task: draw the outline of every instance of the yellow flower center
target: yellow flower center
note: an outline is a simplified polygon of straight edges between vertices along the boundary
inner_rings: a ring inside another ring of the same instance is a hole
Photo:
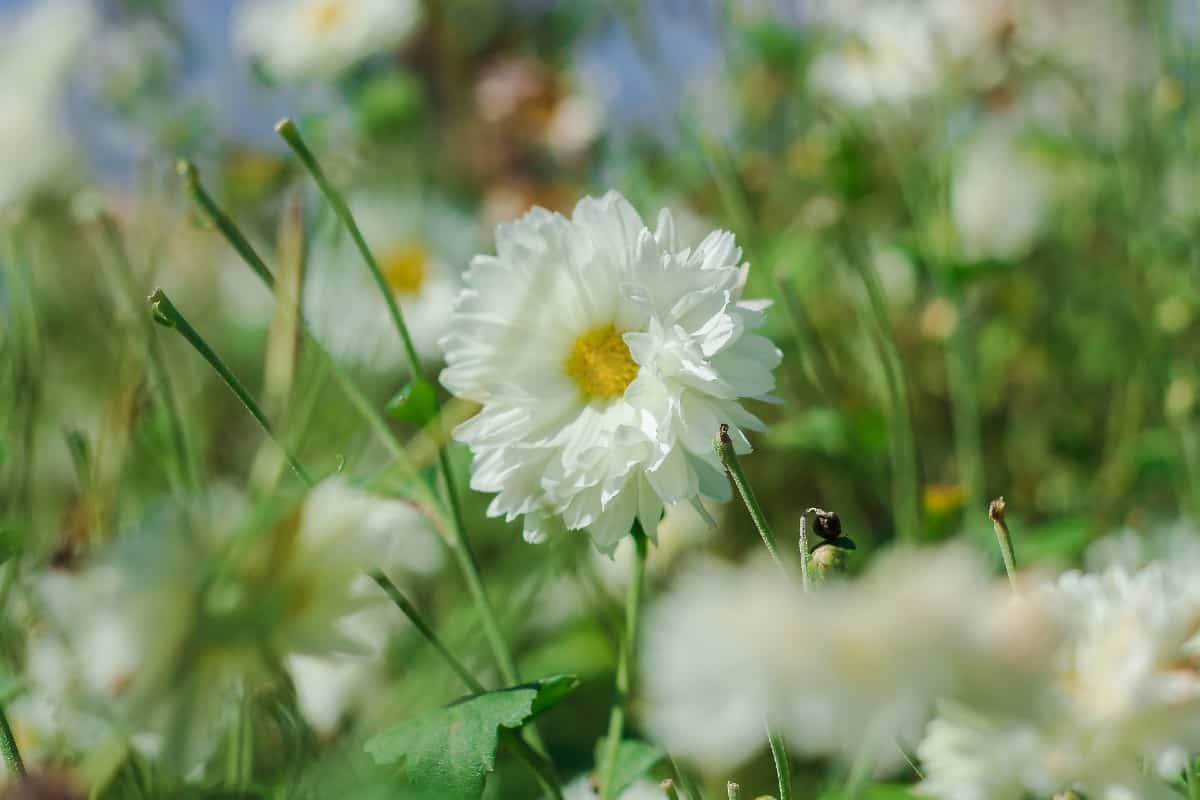
[[[613,399],[621,396],[637,375],[639,369],[621,335],[611,323],[586,331],[577,338],[565,363],[565,373],[576,382],[584,396],[590,399]]]
[[[380,260],[380,269],[387,283],[396,294],[407,295],[416,295],[420,290],[426,276],[429,254],[426,248],[418,242],[408,242],[392,248],[384,252]]]
[[[327,0],[318,4],[312,11],[311,21],[313,29],[319,33],[327,32],[338,24],[344,15],[344,0]]]

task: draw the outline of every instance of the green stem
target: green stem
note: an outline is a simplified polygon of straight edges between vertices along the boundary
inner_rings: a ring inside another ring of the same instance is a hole
[[[618,752],[630,699],[630,675],[639,633],[641,597],[647,551],[647,539],[639,523],[635,522],[631,534],[636,549],[626,600],[625,618],[626,628],[619,650],[615,686],[615,695],[609,718],[601,780],[601,800],[616,800],[615,786],[616,766]]]
[[[306,485],[312,486],[314,482],[310,476],[275,434],[271,425],[251,394],[174,305],[162,289],[156,289],[149,297],[155,321],[167,327],[175,329],[205,359],[280,448],[292,469]]]
[[[805,593],[811,591],[811,580],[809,572],[809,549],[807,531],[807,519],[812,509],[809,509],[802,514],[799,527],[799,547],[801,558],[801,578],[802,588]]]
[[[740,784],[730,780],[727,784],[727,794],[728,800],[741,800],[742,796],[741,788]]]
[[[413,604],[382,571],[375,571],[369,575],[383,590],[464,684],[472,693],[481,694],[487,691],[464,664],[451,653]],[[546,758],[532,749],[515,731],[502,729],[503,741],[531,768],[542,787],[551,797],[561,800],[562,792],[552,766]]]
[[[415,347],[395,297],[364,238],[343,196],[329,181],[322,168],[291,119],[285,118],[276,125],[277,132],[294,152],[311,175],[339,219],[349,232],[359,252],[370,271],[385,301],[394,324],[401,337],[412,375],[419,380],[424,378]]]
[[[779,791],[779,800],[792,800],[792,781],[790,761],[782,735],[775,731],[768,725],[767,731],[769,744],[776,769]]]
[[[276,130],[297,156],[312,177],[340,220],[349,232],[387,305],[390,315],[403,343],[410,371],[415,380],[425,381],[424,372],[399,306],[359,228],[343,196],[330,182],[292,120],[286,118],[277,123]],[[469,545],[454,490],[453,475],[448,455],[444,447],[439,449],[439,467],[450,514],[456,559],[466,581],[495,660],[505,681],[515,685],[520,679],[510,649],[501,633],[494,609],[485,592],[474,555]],[[536,738],[536,728],[530,727],[530,735]]]
[[[312,333],[302,312],[300,318],[308,342],[316,348],[333,375],[340,389],[397,463],[402,464],[408,477],[413,478],[422,495],[421,500],[429,507],[435,506],[434,496],[427,483],[419,478],[418,472],[385,421],[369,400]],[[189,162],[181,162],[180,172],[184,175],[200,207],[248,266],[274,294],[279,293],[272,273],[236,225],[213,201],[201,182],[194,166]],[[284,297],[283,301],[299,303],[299,298]]]
[[[993,524],[1009,581],[1014,591],[1017,590],[1016,568],[1015,555],[1009,529],[1006,523],[1006,503],[1003,497],[999,497],[989,504],[988,512]]]
[[[243,259],[270,288],[274,289],[274,276],[246,238],[232,221],[216,204],[200,182],[195,165],[188,160],[180,160],[177,165],[177,172],[183,177],[194,200],[206,216],[217,228]]]
[[[1198,776],[1194,765],[1190,759],[1189,760],[1186,773],[1188,793],[1189,800],[1200,800],[1200,776]]]
[[[757,499],[745,476],[733,447],[727,424],[722,424],[719,431],[716,446],[722,464],[736,488],[771,556],[778,568],[786,575],[790,574],[781,557],[775,536]]]
[[[6,764],[11,775],[23,778],[26,774],[26,770],[6,714],[2,706],[0,706],[0,751],[3,755]]]
[[[921,535],[920,489],[913,423],[909,397],[909,383],[890,322],[882,285],[873,266],[848,232],[844,231],[841,238],[844,253],[851,266],[857,270],[866,290],[872,314],[876,323],[876,336],[891,404],[890,425],[892,429],[894,478],[893,501],[899,535],[913,542]]]
[[[967,508],[975,509],[981,507],[984,499],[984,463],[979,404],[972,378],[972,367],[970,353],[970,342],[960,302],[955,302],[959,315],[959,321],[947,342],[946,359],[949,392],[953,410],[955,438],[960,480],[963,486]]]

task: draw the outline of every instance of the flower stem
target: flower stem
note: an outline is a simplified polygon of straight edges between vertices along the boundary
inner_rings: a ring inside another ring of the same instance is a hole
[[[740,784],[730,780],[727,784],[727,794],[728,800],[741,800],[742,796],[741,788]]]
[[[989,504],[988,512],[993,524],[1009,581],[1015,592],[1017,588],[1015,556],[1010,533],[1005,519],[1006,509],[1006,503],[1003,497],[999,497]]]
[[[809,514],[813,509],[810,508],[803,513],[801,517],[798,536],[801,559],[801,579],[803,592],[807,592],[811,590],[811,580],[809,572],[809,549],[807,531],[806,525]]]
[[[4,708],[0,705],[0,750],[11,775],[23,778],[26,774],[26,770]]]
[[[781,558],[776,538],[756,497],[746,478],[736,454],[728,430],[728,425],[722,423],[717,437],[717,451],[728,476],[732,480],[758,531],[771,557],[782,572],[790,574],[787,567]]]
[[[313,153],[309,148],[292,120],[285,118],[275,128],[311,175],[333,210],[350,234],[384,299],[403,344],[410,372],[415,380],[425,380],[423,369],[397,302],[341,193],[331,184]],[[520,680],[510,649],[501,633],[494,609],[484,590],[477,563],[466,536],[465,527],[455,493],[453,473],[446,449],[441,447],[437,456],[449,513],[456,559],[466,581],[494,658],[506,683],[515,684]],[[536,728],[529,727],[530,734],[536,739]]]
[[[639,523],[635,522],[631,534],[636,550],[626,599],[625,620],[625,633],[619,649],[614,700],[610,714],[601,778],[601,800],[616,800],[615,786],[616,764],[618,751],[630,698],[630,673],[639,631],[641,596],[647,550],[647,539]]]
[[[383,590],[470,691],[480,695],[487,691],[461,661],[451,653],[413,604],[382,571],[375,571],[369,575]],[[544,756],[537,752],[516,732],[502,727],[501,732],[504,742],[531,768],[543,790],[556,800],[562,800],[562,791],[552,765]]]
[[[768,723],[767,731],[769,744],[776,769],[779,791],[779,800],[792,800],[792,782],[790,761],[782,735],[772,729]]]
[[[276,131],[294,152],[311,175],[341,222],[347,229],[359,252],[369,269],[387,305],[388,311],[401,338],[413,377],[420,379],[424,377],[420,367],[420,362],[406,324],[395,297],[364,238],[343,196],[329,181],[317,159],[307,145],[294,122],[289,118],[283,118],[276,126]]]
[[[200,182],[195,164],[186,160],[180,160],[177,164],[177,172],[183,177],[194,200],[204,214],[230,243],[242,258],[270,288],[274,290],[274,277],[261,258],[235,224],[216,204]]]
[[[162,289],[155,289],[149,298],[155,321],[167,327],[175,329],[213,368],[265,431],[281,449],[290,467],[305,484],[312,486],[314,482],[308,473],[279,439],[257,402],[245,387],[174,305]]]

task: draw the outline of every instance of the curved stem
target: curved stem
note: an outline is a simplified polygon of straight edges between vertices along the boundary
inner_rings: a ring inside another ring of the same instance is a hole
[[[745,476],[733,447],[732,441],[728,433],[728,425],[722,423],[716,445],[719,456],[728,476],[732,481],[749,513],[754,524],[775,564],[786,574],[791,574],[781,557],[775,536],[757,499]]]
[[[779,793],[779,800],[792,800],[792,782],[790,761],[782,735],[773,730],[768,723],[767,729],[768,739],[776,770]]]
[[[647,539],[639,523],[635,522],[631,534],[635,547],[635,555],[626,600],[626,626],[618,657],[614,702],[610,713],[601,778],[601,800],[616,800],[614,781],[616,773],[616,762],[630,696],[630,673],[639,632],[641,596],[647,550]]]
[[[1009,581],[1013,591],[1017,590],[1015,554],[1009,529],[1006,523],[1006,502],[1002,496],[990,502],[988,512],[993,524]]]
[[[15,776],[23,778],[26,774],[26,770],[6,714],[2,706],[0,706],[0,750],[10,773]]]

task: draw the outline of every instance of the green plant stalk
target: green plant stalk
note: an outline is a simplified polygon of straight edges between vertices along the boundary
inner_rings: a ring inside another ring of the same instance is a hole
[[[979,404],[973,383],[969,346],[970,342],[962,316],[961,303],[955,302],[959,312],[959,321],[947,342],[946,361],[948,384],[954,419],[955,440],[960,480],[963,485],[967,508],[974,510],[983,507],[985,486],[985,473]]]
[[[731,781],[727,782],[727,794],[728,800],[741,800],[742,796],[741,787],[738,783]]]
[[[842,245],[847,260],[859,273],[867,293],[870,307],[876,323],[876,334],[891,402],[891,423],[894,446],[893,464],[895,469],[893,500],[900,535],[913,542],[921,535],[920,491],[912,415],[908,397],[909,383],[889,319],[883,289],[874,268],[866,258],[859,253],[848,232],[842,232]]]
[[[268,435],[275,438],[269,423],[250,394],[205,342],[161,290],[156,290],[151,296],[156,320],[179,331],[184,337],[218,373]],[[486,691],[444,646],[416,609],[383,573],[377,572],[370,575],[383,588],[389,597],[431,644],[472,691],[481,692]],[[513,748],[527,762],[547,791],[555,798],[561,798],[561,791],[549,765],[543,757],[536,753],[516,734],[510,737]],[[314,483],[308,473],[280,443],[290,466],[310,488]]]
[[[179,332],[218,374],[265,431],[281,449],[289,465],[305,484],[312,486],[313,480],[302,466],[278,438],[269,422],[250,393],[175,306],[162,289],[156,289],[149,297],[155,321]]]
[[[807,593],[811,590],[811,580],[809,572],[809,549],[807,531],[807,519],[809,512],[806,510],[801,517],[798,536],[801,565],[801,576],[802,590]]]
[[[615,695],[609,718],[601,776],[601,800],[616,800],[614,784],[618,751],[630,698],[630,680],[631,668],[639,633],[641,597],[647,551],[647,539],[639,523],[635,521],[631,534],[636,550],[626,599],[625,620],[626,628],[619,650],[615,686]]]
[[[384,299],[403,344],[411,374],[415,380],[425,380],[423,369],[399,307],[342,195],[330,182],[292,120],[286,118],[277,123],[276,130],[297,156],[312,177],[340,220],[349,232]],[[520,679],[511,652],[501,633],[494,609],[484,590],[477,563],[466,536],[465,526],[454,490],[454,478],[446,448],[439,447],[438,461],[451,518],[451,532],[453,536],[456,559],[467,583],[495,660],[505,681],[515,685]],[[530,735],[537,739],[536,728],[530,726]]]
[[[989,506],[988,512],[993,524],[1002,556],[1005,568],[1010,584],[1015,592],[1017,589],[1016,566],[1015,557],[1010,531],[1006,523],[1006,504],[1004,498],[1000,497],[992,501]]]
[[[776,771],[779,790],[779,800],[792,800],[792,781],[790,760],[786,748],[786,744],[781,734],[775,731],[768,724],[767,729],[768,739]]]
[[[200,182],[196,168],[192,162],[181,159],[177,164],[177,171],[184,179],[192,197],[204,214],[230,243],[242,258],[270,288],[274,290],[274,277],[247,239],[232,221],[216,204]]]
[[[160,341],[153,333],[153,323],[142,314],[134,313],[144,328],[147,358],[152,381],[159,395],[159,401],[166,415],[172,440],[180,463],[181,480],[186,487],[194,488],[198,485],[194,459],[183,422],[183,414],[174,390]],[[133,271],[116,222],[108,212],[102,212],[97,216],[108,258],[101,259],[101,263],[111,262],[111,277],[124,291],[131,306],[135,306],[139,294],[133,280]]]
[[[0,706],[0,751],[11,774],[23,778],[27,773],[17,744],[3,706]]]
[[[369,575],[384,591],[471,692],[481,694],[487,691],[463,663],[451,653],[412,603],[382,571],[375,571]],[[562,800],[562,791],[552,766],[546,758],[537,752],[517,733],[509,729],[502,729],[501,733],[504,741],[531,769],[544,791],[557,800]]]
[[[746,478],[733,447],[732,441],[728,434],[728,425],[722,424],[716,443],[716,449],[727,474],[732,481],[765,545],[776,566],[786,575],[791,575],[781,557],[776,538],[756,497]]]
[[[391,455],[415,481],[422,494],[422,500],[430,507],[436,505],[434,496],[425,481],[419,479],[418,472],[408,459],[407,454],[378,412],[358,387],[328,353],[308,327],[307,321],[301,312],[301,323],[308,340],[323,357],[340,389]],[[181,162],[180,172],[189,180],[189,188],[206,200],[199,206],[250,268],[274,294],[278,294],[274,277],[261,258],[232,221],[211,199],[200,180],[195,168],[190,162]],[[288,301],[298,301],[298,298],[283,298]]]

